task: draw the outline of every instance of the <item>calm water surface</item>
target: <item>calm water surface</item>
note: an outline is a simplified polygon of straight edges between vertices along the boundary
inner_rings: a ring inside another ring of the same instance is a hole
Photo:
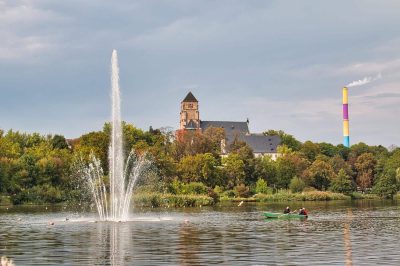
[[[26,207],[0,208],[0,254],[12,259],[16,265],[204,265],[213,264],[236,265],[400,265],[400,206],[395,202],[367,201],[347,202],[305,203],[310,212],[310,217],[307,221],[291,220],[265,220],[262,215],[264,211],[282,211],[286,204],[244,204],[240,207],[233,205],[204,208],[170,209],[134,209],[130,221],[121,223],[95,222],[96,218],[94,213],[82,214],[59,207]],[[297,204],[292,203],[292,209],[302,207]],[[48,225],[49,221],[53,221],[55,225]]]

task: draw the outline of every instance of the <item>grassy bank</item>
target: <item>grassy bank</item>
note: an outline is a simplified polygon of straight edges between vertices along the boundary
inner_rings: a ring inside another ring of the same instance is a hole
[[[6,196],[0,195],[0,206],[7,206],[12,205],[12,204],[11,200],[9,196]]]
[[[327,191],[310,191],[299,193],[293,193],[289,191],[283,190],[273,194],[266,194],[258,193],[251,197],[235,197],[221,196],[216,200],[209,196],[202,194],[180,194],[178,195],[169,193],[143,192],[134,194],[132,199],[135,206],[146,207],[189,207],[208,206],[216,204],[218,200],[222,202],[238,202],[242,201],[247,202],[276,202],[299,201],[320,201],[343,200],[380,200],[382,198],[375,194],[364,194],[356,192],[353,192],[350,196],[339,193],[335,193]],[[8,196],[0,195],[0,206],[5,206],[14,205],[11,198]],[[28,205],[54,204],[53,202],[25,202],[17,204]],[[393,197],[394,200],[400,200],[400,192]],[[64,201],[63,203],[68,203],[68,201]]]
[[[206,206],[215,204],[214,199],[206,195],[193,195],[189,194],[181,195],[170,194],[156,193],[141,193],[133,195],[133,203],[135,206],[152,207],[187,207]]]
[[[224,196],[220,197],[220,201],[225,201],[238,202],[242,201],[247,202],[275,202],[298,201],[319,201],[342,200],[378,200],[383,199],[377,195],[372,193],[366,194],[354,192],[349,195],[345,195],[340,193],[335,193],[328,191],[310,191],[299,193],[293,193],[289,191],[283,190],[273,194],[266,194],[258,193],[253,196],[248,198],[234,197],[228,197]],[[400,193],[398,193],[392,198],[395,200],[400,200]]]
[[[348,200],[352,197],[339,193],[335,193],[327,191],[314,191],[299,193],[292,193],[289,191],[280,191],[274,194],[265,194],[259,193],[250,198],[229,198],[225,197],[221,198],[221,201],[241,201],[241,200],[249,202],[250,201],[260,202],[264,202],[275,201],[275,202],[282,201],[282,202],[287,201],[318,201],[341,200]]]
[[[351,198],[355,200],[362,199],[373,199],[375,200],[380,199],[382,198],[375,194],[365,194],[357,192],[353,192],[352,194],[351,192]],[[394,198],[395,200],[395,197]]]

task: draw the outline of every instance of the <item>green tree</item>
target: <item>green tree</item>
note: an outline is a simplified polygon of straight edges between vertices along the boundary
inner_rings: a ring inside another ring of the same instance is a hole
[[[337,174],[338,174],[341,169],[345,170],[346,174],[350,176],[351,178],[354,174],[351,167],[340,155],[335,155],[335,156],[329,159],[329,163],[332,167],[336,175]]]
[[[75,154],[79,154],[81,156],[86,159],[90,157],[88,156],[93,152],[96,157],[101,161],[102,167],[105,173],[108,174],[108,149],[110,141],[109,135],[104,132],[98,131],[100,132],[91,132],[87,134],[82,135],[79,139],[74,149]]]
[[[329,143],[324,142],[317,144],[319,145],[321,154],[322,154],[329,157],[333,157],[338,154],[338,150],[337,146],[335,146]]]
[[[295,176],[290,182],[290,183],[289,187],[292,193],[300,193],[304,190],[305,186],[305,182],[301,179]]]
[[[21,156],[21,149],[19,144],[14,142],[13,142],[7,138],[0,138],[0,157],[15,158],[17,158]]]
[[[310,141],[306,141],[302,146],[300,151],[311,161],[314,161],[316,157],[320,152],[321,151],[319,145]]]
[[[216,184],[213,183],[219,178],[216,178],[216,167],[218,166],[218,162],[211,153],[202,154],[190,155],[184,157],[180,160],[178,168],[181,177],[184,182],[202,182],[212,187]]]
[[[212,127],[210,127],[206,129],[203,134],[207,138],[210,143],[210,145],[212,148],[212,153],[215,155],[219,155],[221,152],[221,142],[226,139],[226,136],[224,128]]]
[[[272,184],[276,184],[277,180],[276,178],[277,174],[276,166],[276,162],[271,159],[270,157],[266,156],[265,157],[261,157],[257,158],[254,159],[254,170],[253,174],[255,179],[259,180],[260,179],[266,180],[267,183]]]
[[[350,147],[351,155],[357,157],[365,153],[371,153],[371,148],[366,144],[362,142],[355,144]]]
[[[352,179],[346,172],[346,170],[342,169],[341,169],[336,177],[333,178],[331,183],[330,188],[331,191],[346,194],[350,194],[353,190],[354,192],[354,186],[352,180]]]
[[[67,149],[68,147],[68,145],[64,136],[58,135],[54,135],[51,140],[51,144],[54,150],[55,149]]]
[[[222,159],[224,174],[226,175],[227,179],[227,185],[228,189],[232,189],[233,187],[244,183],[245,175],[246,175],[245,170],[245,164],[238,154],[234,153],[231,153],[226,157]]]
[[[265,180],[260,178],[260,179],[257,180],[256,185],[256,190],[255,188],[256,193],[258,193],[269,194],[271,190],[268,186],[266,181]]]
[[[342,144],[340,144],[335,147],[337,147],[338,155],[340,155],[344,160],[348,160],[350,152],[350,148],[346,147]]]
[[[391,171],[384,174],[379,177],[378,181],[374,187],[374,192],[384,198],[392,199],[395,194],[397,193],[398,189],[396,177],[396,173],[393,171]]]
[[[265,135],[270,136],[274,136],[276,135],[280,137],[281,139],[281,145],[285,145],[293,151],[299,151],[301,148],[302,143],[292,136],[294,135],[286,134],[284,131],[280,130],[278,131],[270,129],[263,133]]]
[[[285,188],[287,189],[289,185],[291,180],[296,174],[297,173],[295,165],[294,166],[292,162],[288,156],[282,156],[284,157],[279,157],[276,162],[277,179],[276,184],[277,188]]]
[[[335,176],[333,169],[330,164],[324,161],[319,160],[315,160],[312,164],[305,172],[303,176],[307,184],[312,186],[320,190],[326,190],[329,186],[331,181]]]

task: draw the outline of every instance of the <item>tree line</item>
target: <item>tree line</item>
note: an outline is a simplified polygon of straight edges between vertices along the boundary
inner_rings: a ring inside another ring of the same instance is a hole
[[[138,155],[149,156],[153,162],[155,171],[151,177],[146,177],[141,180],[142,188],[151,191],[180,194],[199,191],[203,193],[231,196],[248,197],[257,193],[270,193],[282,189],[291,190],[294,194],[307,190],[327,190],[350,195],[354,191],[373,193],[383,197],[392,198],[400,188],[400,148],[388,149],[382,146],[370,146],[364,143],[358,143],[348,148],[340,144],[318,143],[309,141],[301,142],[291,135],[282,131],[270,130],[263,133],[269,135],[279,135],[282,141],[278,149],[279,156],[275,161],[267,156],[255,158],[252,149],[239,139],[233,140],[228,147],[229,155],[221,157],[221,139],[225,138],[225,131],[220,128],[209,128],[203,132],[188,132],[176,139],[174,131],[166,129],[150,129],[145,131],[123,122],[124,149],[127,155],[133,148]],[[50,135],[44,136],[37,133],[29,134],[11,130],[7,131],[0,130],[0,195],[9,196],[14,204],[29,202],[58,202],[74,200],[83,194],[84,185],[76,174],[76,161],[87,158],[92,153],[101,160],[105,175],[108,175],[108,151],[111,127],[107,122],[101,131],[87,133],[74,140],[66,140],[62,135]]]

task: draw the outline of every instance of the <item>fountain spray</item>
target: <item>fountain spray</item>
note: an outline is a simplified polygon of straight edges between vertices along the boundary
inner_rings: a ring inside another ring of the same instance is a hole
[[[109,191],[107,191],[106,186],[103,180],[104,172],[101,166],[101,162],[91,153],[89,165],[80,167],[79,171],[82,177],[85,181],[92,195],[93,200],[96,206],[101,221],[126,221],[128,218],[130,204],[132,197],[133,189],[138,178],[144,175],[146,171],[151,168],[151,162],[147,160],[145,155],[137,156],[134,151],[131,151],[126,161],[124,159],[122,124],[120,106],[121,100],[119,82],[119,73],[117,51],[113,49],[111,60],[111,91],[112,111],[111,124],[112,128],[109,149]]]
[[[122,216],[121,212],[124,199],[125,182],[123,172],[124,167],[123,152],[122,128],[121,121],[120,99],[119,72],[117,50],[112,50],[111,66],[112,108],[112,127],[111,142],[109,147],[110,187],[110,196],[112,200],[111,205],[111,219],[115,219]]]

